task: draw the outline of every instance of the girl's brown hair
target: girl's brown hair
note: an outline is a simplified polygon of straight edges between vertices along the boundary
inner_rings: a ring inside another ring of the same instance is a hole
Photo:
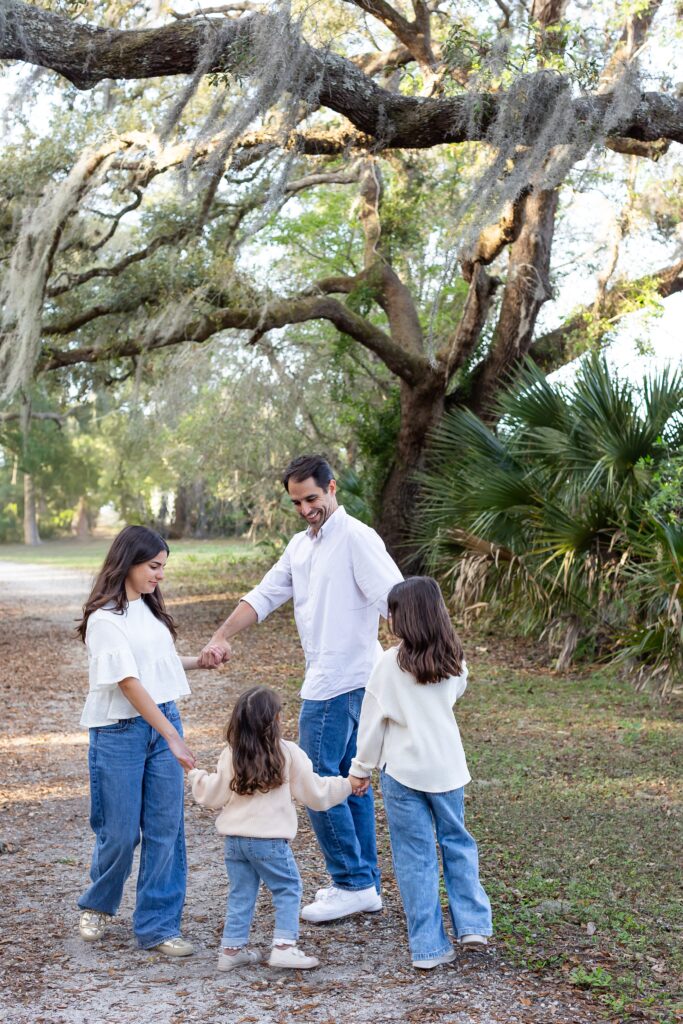
[[[452,624],[438,584],[432,577],[415,576],[395,585],[388,595],[388,608],[391,619],[391,630],[402,642],[398,650],[397,660],[401,669],[409,673],[421,684],[434,683],[453,675],[460,675],[463,669],[464,657],[462,646]]]
[[[127,526],[115,537],[83,609],[83,616],[75,630],[85,643],[87,624],[93,611],[111,605],[116,613],[123,614],[128,605],[125,583],[128,573],[133,566],[154,560],[161,551],[170,552],[165,540],[156,532],[143,526]],[[142,598],[154,615],[166,625],[175,641],[177,633],[173,619],[166,608],[158,585],[151,594],[143,594]]]
[[[284,784],[285,759],[282,743],[279,715],[282,706],[280,699],[270,688],[257,686],[246,691],[239,696],[226,729],[226,738],[231,748],[234,774],[229,787],[237,794],[252,795],[256,792],[265,793]]]

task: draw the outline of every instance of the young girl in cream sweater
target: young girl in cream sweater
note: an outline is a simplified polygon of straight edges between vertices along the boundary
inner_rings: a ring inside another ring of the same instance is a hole
[[[229,882],[227,909],[218,969],[225,972],[241,965],[257,963],[262,955],[247,947],[257,897],[261,881],[271,893],[275,909],[275,928],[268,966],[306,969],[318,966],[318,958],[305,955],[297,946],[302,885],[300,875],[289,844],[298,831],[295,798],[314,810],[323,811],[344,801],[352,793],[352,781],[341,777],[320,777],[314,772],[309,757],[293,742],[282,740],[280,722],[281,703],[276,693],[261,685],[245,691],[237,700],[226,730],[227,747],[223,750],[215,774],[196,769],[188,773],[194,798],[199,804],[220,810],[215,827],[225,838],[225,861]],[[355,788],[364,789],[364,782],[353,780]]]
[[[361,712],[356,756],[351,766],[350,781],[368,781],[374,767],[381,767],[380,779],[390,835],[393,865],[406,916],[413,967],[428,969],[455,959],[453,948],[445,933],[439,895],[439,864],[436,843],[440,846],[451,920],[458,940],[464,947],[483,948],[491,931],[491,904],[479,880],[477,845],[464,825],[464,785],[471,780],[452,707],[465,691],[468,678],[461,645],[452,625],[437,582],[429,577],[411,577],[393,587],[388,596],[389,623],[401,645],[385,652],[370,676]]]

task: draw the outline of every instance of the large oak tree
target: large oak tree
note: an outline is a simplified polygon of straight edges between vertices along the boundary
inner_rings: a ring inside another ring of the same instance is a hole
[[[1,360],[15,392],[32,372],[76,375],[92,364],[121,373],[126,364],[179,344],[204,342],[229,331],[245,332],[246,341],[267,351],[273,332],[289,331],[294,344],[308,344],[307,323],[326,323],[365,354],[367,373],[398,382],[401,422],[380,494],[378,525],[393,550],[405,554],[421,462],[430,432],[448,405],[465,404],[485,417],[494,418],[496,392],[529,353],[548,369],[570,358],[577,335],[614,319],[639,287],[614,278],[616,258],[600,278],[597,298],[553,331],[537,332],[539,312],[552,295],[551,259],[563,184],[593,147],[606,147],[630,159],[657,160],[683,138],[683,102],[674,90],[654,92],[641,87],[637,59],[659,18],[674,16],[660,0],[620,6],[603,25],[599,44],[567,0],[452,5],[433,0],[391,4],[385,0],[329,0],[300,14],[257,2],[224,3],[203,13],[157,6],[152,25],[143,5],[89,4],[69,16],[59,3],[42,7],[4,0],[0,4],[0,58],[48,69],[76,88],[64,89],[81,127],[33,190],[17,179],[13,203],[23,214],[3,223],[8,255]],[[665,267],[642,267],[642,287],[663,297],[683,288],[683,262],[674,259]],[[100,136],[90,137],[76,91],[92,91],[111,118],[90,118]],[[336,229],[328,252],[314,248],[316,230],[324,234],[326,201]],[[274,245],[290,253],[288,271],[263,272]],[[185,182],[185,197],[170,199],[159,186],[177,170]],[[332,197],[353,193],[352,223],[345,226]],[[297,233],[292,224],[317,208],[320,226]]]

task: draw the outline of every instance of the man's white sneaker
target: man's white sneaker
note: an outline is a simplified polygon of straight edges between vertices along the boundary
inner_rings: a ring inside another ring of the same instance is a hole
[[[368,912],[379,912],[382,908],[382,900],[374,886],[359,890],[343,890],[333,886],[318,891],[314,902],[304,907],[301,914],[303,919],[314,923],[318,923],[343,918],[357,913]]]
[[[412,966],[416,968],[425,970],[434,968],[440,965],[452,962],[455,957],[455,950],[450,950],[449,952],[438,957],[430,959],[418,960],[412,962]]]
[[[304,954],[297,946],[291,944],[284,947],[273,946],[268,962],[269,966],[274,967],[300,969],[309,969],[317,967],[320,964],[318,958]]]

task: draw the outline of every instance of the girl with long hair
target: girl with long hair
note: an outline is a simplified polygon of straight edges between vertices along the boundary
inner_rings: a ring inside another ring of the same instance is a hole
[[[87,600],[76,632],[87,646],[89,663],[89,691],[80,724],[89,728],[90,822],[96,838],[90,872],[91,884],[79,900],[79,933],[86,942],[102,939],[111,916],[118,910],[137,844],[142,843],[133,926],[139,947],[156,949],[167,956],[187,956],[194,948],[179,933],[186,888],[186,866],[183,811],[183,771],[194,767],[195,757],[185,743],[176,699],[190,693],[185,670],[199,667],[197,658],[179,657],[175,650],[176,629],[159,590],[170,549],[163,537],[143,526],[127,526],[115,537]]]
[[[297,946],[302,886],[300,875],[289,844],[298,831],[294,798],[313,810],[324,811],[346,800],[352,791],[351,781],[338,776],[321,777],[315,773],[307,755],[295,743],[282,739],[280,715],[282,703],[276,693],[260,685],[243,692],[235,703],[225,734],[228,745],[222,751],[215,774],[194,768],[189,774],[193,795],[198,804],[220,810],[216,823],[217,832],[224,836],[224,855],[229,884],[225,923],[217,967],[220,972],[261,961],[260,953],[247,947],[257,896],[262,882],[271,893],[275,909],[275,927],[268,966],[301,969],[317,967],[318,958],[304,954]],[[364,781],[356,784],[364,789]]]
[[[391,843],[392,859],[406,917],[413,967],[429,969],[454,960],[455,952],[445,932],[439,894],[439,844],[451,920],[458,940],[466,948],[483,950],[492,931],[490,902],[479,880],[477,845],[464,825],[464,786],[470,779],[460,735],[452,708],[465,691],[468,677],[461,644],[453,628],[438,584],[431,577],[415,576],[394,586],[388,596],[389,624],[401,644],[385,652],[370,676],[362,706],[356,757],[351,765],[350,782],[368,784],[373,769],[378,766]]]

